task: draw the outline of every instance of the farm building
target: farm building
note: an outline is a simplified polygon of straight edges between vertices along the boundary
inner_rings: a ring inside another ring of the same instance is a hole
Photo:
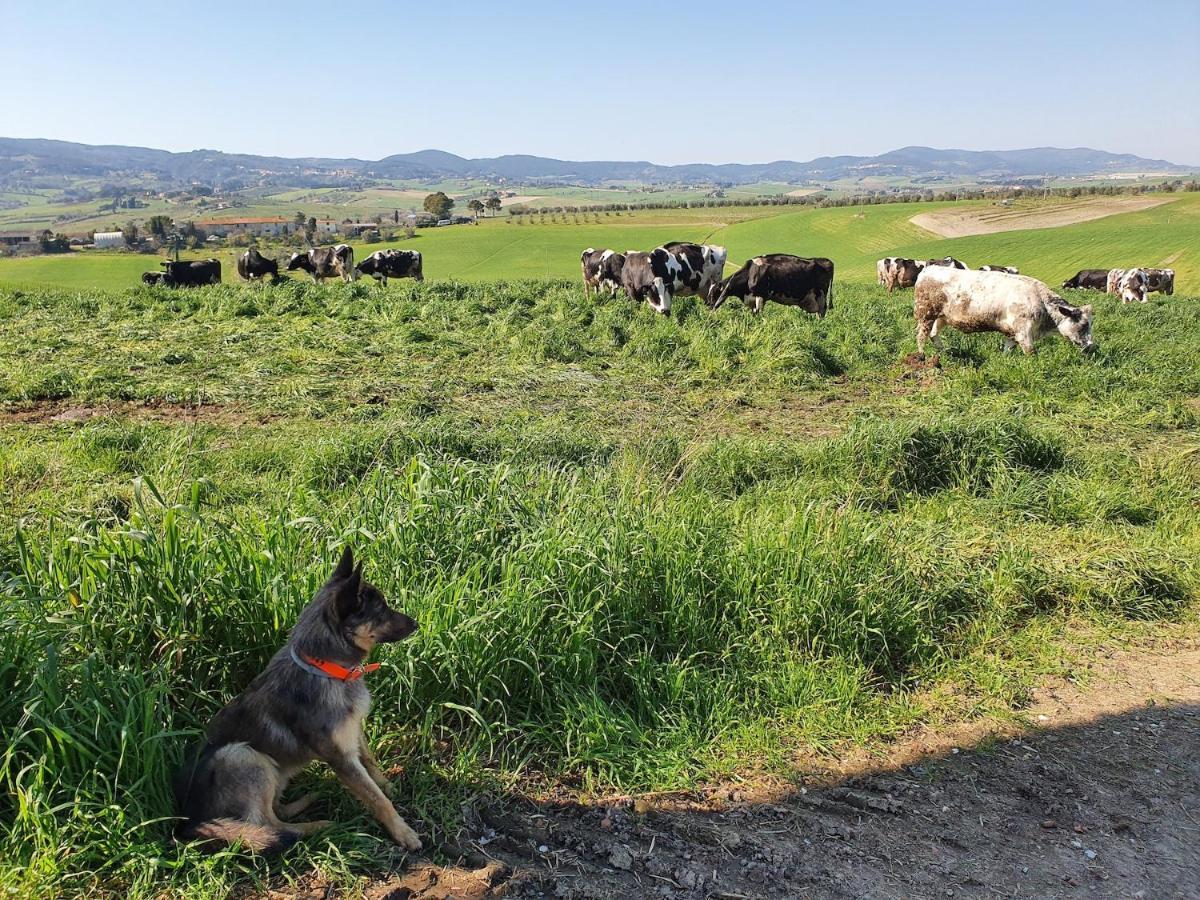
[[[125,237],[123,233],[119,231],[113,232],[95,232],[93,242],[96,249],[124,248],[126,245]]]
[[[36,241],[34,236],[28,232],[0,232],[0,245],[12,247],[17,247],[32,246]]]
[[[237,219],[233,218],[218,219],[196,222],[197,226],[209,234],[224,237],[243,234],[258,236],[267,235],[274,236],[289,233],[295,225],[291,219],[283,217],[257,217]]]

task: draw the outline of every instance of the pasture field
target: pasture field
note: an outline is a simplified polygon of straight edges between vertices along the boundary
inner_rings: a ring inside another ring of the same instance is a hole
[[[592,226],[492,226],[421,234],[434,279],[424,284],[217,286],[190,291],[86,286],[0,288],[0,728],[0,888],[19,896],[219,897],[317,874],[338,889],[398,867],[404,860],[325,770],[302,774],[296,788],[317,791],[319,815],[339,823],[271,863],[227,851],[208,857],[170,842],[169,774],[204,721],[259,671],[347,542],[356,545],[372,581],[422,625],[411,641],[381,650],[368,733],[383,764],[399,773],[399,804],[436,859],[458,840],[474,797],[491,792],[552,790],[581,798],[672,788],[759,770],[795,777],[797,752],[829,754],[890,739],[920,725],[1019,705],[1033,679],[1103,636],[1199,632],[1200,474],[1200,298],[1184,277],[1179,295],[1132,307],[1095,295],[1097,353],[1086,358],[1052,335],[1032,357],[1001,353],[997,336],[947,334],[939,365],[916,361],[910,300],[864,283],[880,242],[955,249],[1057,276],[1064,247],[1164,253],[1196,222],[1191,201],[1061,230],[932,242],[906,221],[912,207],[796,212],[721,228],[734,256],[772,248],[828,253],[849,271],[825,320],[773,305],[757,320],[735,303],[714,312],[681,297],[670,321],[618,299],[585,300],[574,279],[578,247],[618,232]],[[632,243],[712,234],[705,221],[619,227]],[[469,271],[440,281],[451,258]]]
[[[526,220],[520,226],[504,218],[482,219],[479,225],[418,230],[416,238],[393,244],[354,245],[359,256],[388,245],[423,251],[427,277],[474,283],[519,278],[577,278],[579,254],[584,247],[647,248],[671,239],[709,241],[727,245],[732,266],[762,252],[791,252],[807,256],[825,255],[835,261],[838,281],[874,282],[876,260],[882,256],[940,257],[950,253],[974,266],[990,263],[1017,265],[1024,272],[1056,286],[1080,268],[1161,264],[1175,268],[1181,291],[1200,283],[1200,194],[1179,194],[1156,207],[1066,226],[943,239],[910,222],[915,215],[976,208],[984,212],[995,208],[986,202],[901,204],[823,209],[760,207],[642,211],[619,215],[560,216],[557,225]],[[92,251],[55,257],[0,259],[0,285],[124,288],[137,282],[140,272],[159,269],[157,257]],[[235,260],[241,250],[219,250],[226,282],[236,280]],[[1031,215],[1036,215],[1042,206],[1030,204]]]

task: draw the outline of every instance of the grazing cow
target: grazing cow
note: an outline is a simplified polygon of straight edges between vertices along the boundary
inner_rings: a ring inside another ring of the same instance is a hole
[[[264,279],[268,275],[272,276],[272,280],[277,280],[279,276],[277,260],[269,259],[261,255],[257,249],[251,248],[242,254],[237,261],[237,268],[239,276],[244,280]]]
[[[726,247],[714,245],[702,245],[686,242],[673,242],[662,245],[663,249],[677,257],[685,259],[691,272],[684,286],[676,294],[707,297],[712,287],[722,280],[728,255]]]
[[[418,251],[412,251],[392,249],[386,249],[371,253],[357,268],[361,274],[368,275],[386,287],[388,278],[413,278],[419,282],[424,280],[422,254]]]
[[[1069,279],[1063,282],[1063,289],[1086,289],[1103,291],[1107,290],[1107,281],[1110,269],[1086,269],[1079,271]]]
[[[621,274],[626,261],[626,255],[609,250],[589,248],[581,254],[581,266],[586,297],[604,287],[614,297],[621,287]]]
[[[142,274],[141,279],[142,283],[149,286],[156,286],[162,284],[166,274],[162,272],[146,272]]]
[[[345,282],[356,281],[359,273],[354,264],[353,248],[345,244],[339,244],[331,248],[315,248],[293,254],[287,265],[287,271],[303,270],[307,272],[315,283],[323,282],[327,278],[341,278]]]
[[[221,283],[221,265],[219,259],[211,258],[206,260],[192,261],[162,261],[161,264],[165,270],[160,283],[168,287],[190,287]]]
[[[925,262],[912,259],[897,257],[889,257],[877,261],[877,283],[887,286],[888,294],[892,293],[895,287],[907,288],[914,285],[920,272],[925,266]]]
[[[1014,275],[1019,275],[1020,273],[1018,267],[998,265],[984,265],[979,268],[979,271],[984,271],[999,272]]]
[[[1043,283],[1027,276],[1011,276],[1003,273],[960,271],[943,267],[927,267],[918,278],[914,293],[914,313],[918,351],[923,354],[928,338],[940,347],[939,330],[944,324],[965,333],[995,331],[1005,335],[1005,352],[1018,345],[1027,354],[1034,352],[1034,344],[1041,336],[1055,329],[1084,352],[1093,350],[1091,306],[1073,307]]]
[[[831,303],[834,263],[826,258],[803,258],[788,254],[768,254],[748,260],[742,267],[723,282],[713,286],[709,298],[711,307],[716,309],[730,296],[740,297],[756,314],[760,313],[768,300],[784,305],[797,306],[823,318]]]
[[[1173,295],[1175,274],[1174,269],[1150,268],[1143,269],[1147,276],[1147,292],[1159,292],[1165,295]]]
[[[685,288],[693,279],[693,273],[686,257],[674,255],[662,246],[650,252],[628,251],[621,275],[622,284],[629,298],[635,302],[646,301],[652,309],[664,315],[670,315],[672,297]]]
[[[950,256],[937,260],[931,259],[926,261],[924,266],[934,266],[947,267],[965,271],[969,268],[962,262]]]
[[[1147,303],[1148,283],[1149,279],[1146,270],[1141,268],[1115,269],[1109,271],[1106,284],[1106,292],[1110,294],[1118,294],[1121,298],[1123,303],[1136,302]]]

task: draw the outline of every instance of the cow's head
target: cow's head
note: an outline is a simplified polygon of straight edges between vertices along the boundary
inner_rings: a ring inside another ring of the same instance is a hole
[[[1055,325],[1060,334],[1085,353],[1093,352],[1096,348],[1092,333],[1092,323],[1093,309],[1091,304],[1076,308],[1061,302],[1057,310],[1063,315]]]
[[[298,269],[304,269],[308,268],[309,261],[309,257],[308,253],[302,253],[298,252],[292,254],[286,267],[286,271],[294,271]]]

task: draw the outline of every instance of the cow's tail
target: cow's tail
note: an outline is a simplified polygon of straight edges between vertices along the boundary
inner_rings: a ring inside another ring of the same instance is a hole
[[[289,829],[256,824],[236,819],[219,818],[195,823],[186,823],[176,836],[183,841],[202,841],[201,846],[208,844],[210,849],[217,849],[213,844],[229,845],[238,843],[261,854],[270,855],[282,852],[300,840],[300,833]]]
[[[831,260],[831,278],[828,290],[827,297],[826,307],[828,311],[832,311],[834,308],[834,288],[835,274],[833,265]]]

